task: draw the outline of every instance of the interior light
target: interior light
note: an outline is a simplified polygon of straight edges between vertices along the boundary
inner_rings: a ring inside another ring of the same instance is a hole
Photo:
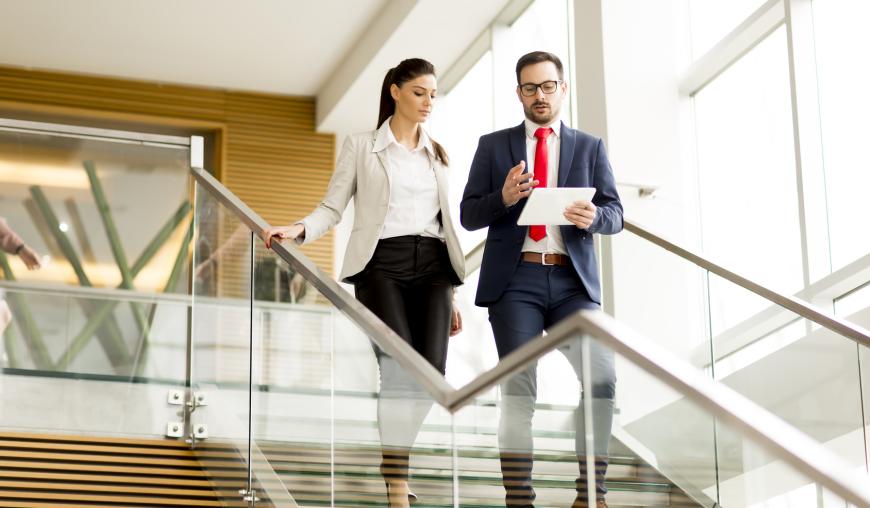
[[[79,167],[72,165],[67,166],[45,163],[40,163],[0,160],[0,183],[7,183],[29,185],[37,185],[54,188],[89,189],[90,185],[86,173]]]

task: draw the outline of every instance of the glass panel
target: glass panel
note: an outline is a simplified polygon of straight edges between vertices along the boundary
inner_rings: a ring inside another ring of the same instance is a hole
[[[197,183],[196,190],[192,327],[191,333],[193,354],[191,386],[195,394],[203,394],[206,405],[197,406],[191,417],[191,432],[207,428],[208,439],[195,445],[199,460],[216,480],[218,489],[228,498],[238,501],[240,490],[249,490],[249,465],[253,464],[249,457],[251,356],[252,232]]]
[[[842,458],[853,467],[863,467],[865,461],[860,379],[856,345],[853,341],[805,320],[793,313],[774,305],[768,305],[765,309],[732,326],[714,326],[715,373],[718,380],[808,435]],[[751,298],[749,292],[711,274],[711,285],[729,286],[728,293],[739,299]],[[712,308],[713,322],[721,324],[720,309]]]
[[[870,283],[839,298],[834,301],[835,314],[870,330]],[[870,348],[860,345],[855,345],[859,359],[859,373],[861,384],[861,403],[864,434],[864,446],[866,469],[870,473]]]
[[[715,466],[713,420],[695,408],[681,404],[682,397],[657,383],[655,378],[620,358],[616,359],[611,351],[594,343],[587,343],[588,351],[580,340],[568,340],[557,350],[541,358],[536,365],[523,370],[455,414],[454,424],[457,431],[460,504],[516,506],[528,505],[533,495],[536,506],[583,506],[591,497],[590,489],[599,496],[605,493],[610,506],[691,506],[683,489],[699,490],[715,484]],[[586,451],[590,451],[591,466],[585,461]]]
[[[718,470],[720,495],[719,502],[722,506],[738,506],[750,508],[782,507],[795,508],[809,508],[846,507],[853,506],[797,471],[727,424],[717,421],[717,445],[720,465]],[[845,471],[854,474],[854,481],[858,484],[864,480],[858,471]]]
[[[859,357],[861,372],[862,392],[862,415],[864,420],[865,456],[865,471],[870,475],[870,348],[864,347],[859,347]]]
[[[834,301],[835,309],[836,314],[847,317],[848,319],[865,327],[870,327],[870,315],[867,311],[870,306],[870,282],[862,287],[851,292],[839,298]]]
[[[463,285],[456,288],[454,296],[454,301],[459,307],[462,319],[463,331],[450,339],[447,362],[446,378],[451,385],[458,388],[470,382],[483,372],[495,366],[498,362],[498,357],[487,308],[476,306],[474,302],[479,280],[480,270],[467,275]]]
[[[784,293],[794,293],[803,286],[799,225],[785,28],[780,28],[702,90],[695,96],[703,250],[705,255],[750,279]],[[764,300],[730,292],[733,288],[710,283],[711,307],[727,307],[728,313],[723,316],[722,326],[732,326],[765,307]],[[758,227],[760,221],[773,227]]]
[[[11,127],[9,120],[0,120],[0,216],[11,230],[0,231],[0,332],[3,336],[0,417],[3,428],[67,433],[164,437],[168,423],[178,421],[177,408],[167,403],[167,393],[184,385],[189,297],[170,293],[187,293],[186,272],[190,225],[187,171],[189,151],[182,137],[177,145],[131,142],[138,134],[116,132],[117,139],[95,139],[54,132],[61,127],[32,123],[39,131]],[[13,253],[21,241],[36,252],[32,259]],[[28,271],[26,263],[39,260],[42,269]],[[166,199],[153,200],[158,193]]]
[[[64,289],[32,288],[20,289],[13,283],[4,283],[0,290],[0,305],[9,304],[12,320],[4,332],[3,374],[0,378],[0,417],[3,428],[73,433],[98,433],[104,435],[129,435],[163,437],[167,422],[175,420],[176,409],[166,404],[168,390],[183,386],[185,375],[185,346],[187,334],[187,302],[182,298],[161,297],[114,290],[92,290],[89,296]],[[133,308],[146,318],[142,329],[134,318]]]
[[[9,265],[16,280],[50,282],[81,286],[134,288],[141,291],[162,291],[185,237],[186,229],[178,226],[186,217],[190,206],[188,181],[189,147],[124,140],[109,141],[42,132],[12,131],[0,125],[0,215],[25,242],[37,252],[44,265],[41,270],[27,271],[19,256],[10,256]],[[109,219],[113,225],[110,232],[104,224]],[[186,294],[186,284],[179,289]]]
[[[870,96],[866,92],[870,86],[870,67],[858,64],[866,55],[866,48],[870,47],[870,34],[865,28],[865,21],[870,15],[870,3],[863,0],[813,0],[813,23],[817,64],[821,122],[832,263],[832,269],[836,270],[870,252],[870,235],[857,233],[866,230],[866,217],[870,217],[870,205],[863,190],[870,188],[870,154],[866,149],[866,141],[870,136],[870,127],[866,120],[870,114]]]
[[[809,507],[846,506],[841,499],[826,492],[806,477],[778,459],[756,441],[750,438],[726,421],[715,417],[681,393],[667,386],[659,379],[648,375],[645,389],[655,392],[669,392],[674,396],[671,403],[636,420],[630,426],[623,425],[638,442],[653,452],[657,468],[702,506],[711,506],[713,500],[722,506],[757,507]],[[678,474],[671,474],[669,468],[687,455],[696,454],[700,451],[715,459],[716,469],[711,469],[708,462],[684,469]],[[715,448],[709,448],[711,424],[715,426]],[[627,367],[633,363],[626,358],[618,355],[617,363]],[[630,409],[620,397],[620,410],[622,415]],[[765,383],[774,382],[768,374]]]
[[[633,234],[625,233],[612,237],[614,272],[614,296],[615,318],[640,331],[673,354],[696,366],[709,365],[710,349],[706,287],[706,271]]]
[[[402,481],[407,479],[409,490],[417,496],[419,504],[426,506],[447,506],[453,503],[452,437],[449,413],[435,403],[431,397],[398,362],[384,353],[348,318],[333,310],[334,363],[333,370],[335,386],[333,411],[335,415],[333,429],[335,444],[334,470],[336,490],[335,506],[347,506],[364,502],[381,504],[386,500],[385,483],[398,486],[389,495],[402,498]]]
[[[253,332],[254,338],[252,421],[252,442],[265,461],[253,471],[256,476],[272,476],[277,483],[268,488],[269,483],[261,481],[265,493],[274,504],[282,495],[290,504],[333,506],[331,465],[332,457],[332,361],[333,321],[330,308],[319,292],[272,252],[266,249],[262,241],[255,240],[255,251]]]
[[[692,0],[685,3],[689,7],[692,39],[692,54],[694,59],[700,58],[724,37],[736,28],[749,16],[764,4],[767,0],[732,0],[725,2],[717,0]]]
[[[378,362],[373,345],[365,334],[313,286],[303,282],[293,269],[257,242],[255,281],[255,396],[252,409],[253,439],[296,504],[303,505],[353,506],[386,504],[386,482],[407,479],[410,489],[426,507],[452,505],[453,486],[450,418],[401,366],[384,354]]]

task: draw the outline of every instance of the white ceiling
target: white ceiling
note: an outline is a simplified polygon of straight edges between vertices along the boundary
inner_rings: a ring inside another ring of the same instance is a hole
[[[6,65],[237,90],[318,97],[318,129],[339,132],[349,132],[372,127],[376,113],[378,88],[387,69],[406,57],[428,58],[443,73],[508,4],[530,0],[99,0],[0,0],[0,65]]]
[[[0,0],[0,64],[230,89],[298,95],[315,95],[318,88],[388,0],[26,0]]]

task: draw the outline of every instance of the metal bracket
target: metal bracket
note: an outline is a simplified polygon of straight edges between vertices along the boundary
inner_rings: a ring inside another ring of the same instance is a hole
[[[199,391],[194,393],[193,399],[196,407],[208,406],[208,398],[206,392]]]
[[[192,434],[194,438],[200,440],[208,438],[208,428],[206,424],[194,424],[192,427]]]
[[[240,489],[239,494],[243,496],[243,501],[254,504],[261,500],[256,495],[256,490],[253,489],[249,491],[245,489]]]
[[[183,437],[184,428],[184,424],[181,422],[168,422],[167,424],[166,437],[170,437],[177,438]]]
[[[183,405],[185,398],[185,389],[170,389],[168,393],[168,398],[167,402],[171,405]]]
[[[173,405],[183,406],[178,415],[184,418],[182,422],[168,422],[166,437],[183,438],[187,435],[186,442],[193,445],[200,440],[208,439],[208,429],[207,425],[202,423],[194,424],[191,423],[192,415],[197,408],[208,404],[208,400],[206,392],[192,392],[187,388],[169,389],[167,400],[168,404]],[[188,422],[186,426],[183,422]]]
[[[170,389],[168,393],[168,398],[167,402],[171,405],[186,405],[190,408],[192,412],[195,408],[208,405],[208,398],[206,392],[199,391],[197,392],[193,392],[193,396],[191,401],[185,402],[186,398],[184,389]]]

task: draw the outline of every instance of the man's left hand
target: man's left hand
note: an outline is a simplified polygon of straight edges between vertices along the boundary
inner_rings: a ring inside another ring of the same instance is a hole
[[[597,207],[590,201],[576,201],[567,207],[563,213],[566,219],[580,229],[588,229],[595,219]]]

